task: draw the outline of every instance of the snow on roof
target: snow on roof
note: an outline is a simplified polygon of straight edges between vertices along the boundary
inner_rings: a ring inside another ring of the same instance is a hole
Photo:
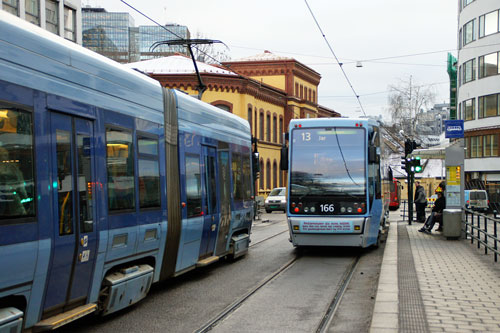
[[[294,60],[293,58],[287,57],[279,56],[265,49],[264,53],[259,54],[247,57],[232,60],[229,62],[234,62],[265,61],[286,60]]]
[[[171,56],[158,58],[125,64],[123,65],[129,68],[138,70],[145,73],[152,74],[191,74],[196,73],[192,59],[181,55]],[[236,73],[223,69],[222,68],[197,61],[196,63],[200,73],[220,74],[232,76],[237,76]]]

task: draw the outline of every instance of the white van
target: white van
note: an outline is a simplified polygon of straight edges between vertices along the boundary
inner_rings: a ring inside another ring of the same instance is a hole
[[[480,210],[485,212],[488,210],[489,206],[489,202],[487,192],[484,190],[465,190],[464,194],[465,208],[475,210]]]

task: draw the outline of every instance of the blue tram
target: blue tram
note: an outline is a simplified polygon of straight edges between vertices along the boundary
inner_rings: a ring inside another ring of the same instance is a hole
[[[290,236],[290,240],[294,246],[342,246],[365,247],[377,245],[388,214],[390,196],[389,181],[392,177],[392,171],[384,163],[382,150],[383,144],[378,123],[368,119],[336,118],[321,118],[319,119],[295,119],[290,122],[288,137],[289,145],[282,150],[282,169],[288,169],[288,185],[287,212]]]
[[[152,284],[214,262],[223,256],[237,257],[247,253],[253,212],[252,160],[258,153],[253,152],[249,126],[246,121],[180,92],[165,89],[156,81],[4,12],[0,13],[0,331],[39,330],[53,329],[89,313],[109,314],[126,307],[145,297]]]

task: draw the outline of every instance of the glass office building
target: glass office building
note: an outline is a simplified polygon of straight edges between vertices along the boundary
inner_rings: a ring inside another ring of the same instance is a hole
[[[135,27],[135,22],[131,15],[127,13],[109,12],[102,8],[91,8],[87,7],[82,9],[83,46],[91,50],[101,54],[120,63],[126,63],[166,56],[176,53],[188,54],[187,50],[185,46],[175,46],[161,45],[154,49],[151,49],[156,42],[177,39],[185,39],[190,38],[190,33],[186,26],[170,24],[163,27],[157,26],[143,26]]]
[[[181,45],[174,45],[170,46],[166,45],[160,45],[153,50],[152,47],[156,42],[190,38],[190,33],[186,26],[171,24],[163,26],[139,26],[140,42],[140,60],[144,60],[171,55],[175,53],[189,54],[186,47]]]
[[[129,31],[134,28],[134,19],[128,13],[108,12],[102,8],[88,8],[82,8],[82,36],[83,46],[118,62],[124,63],[138,61],[137,52],[134,53],[129,51],[135,49],[136,37],[135,30]]]

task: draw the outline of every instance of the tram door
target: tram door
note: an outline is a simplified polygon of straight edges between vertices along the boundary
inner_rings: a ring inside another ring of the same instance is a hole
[[[218,195],[217,168],[217,155],[215,147],[202,146],[204,163],[203,172],[203,184],[204,188],[203,193],[203,217],[203,232],[199,255],[200,259],[212,255],[214,250],[217,234],[219,222]]]
[[[51,141],[51,189],[53,232],[53,248],[48,285],[44,307],[45,317],[58,312],[63,312],[86,302],[90,287],[95,257],[96,244],[95,205],[94,191],[95,187],[94,171],[93,121],[82,119],[57,113],[51,113]]]

